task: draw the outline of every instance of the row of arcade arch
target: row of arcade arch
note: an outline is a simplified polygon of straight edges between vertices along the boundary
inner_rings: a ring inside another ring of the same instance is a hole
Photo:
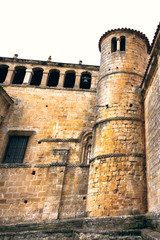
[[[23,84],[24,79],[26,74],[26,70],[27,68],[22,66],[18,66],[14,68],[11,84],[19,84],[19,85]],[[60,76],[60,71],[56,69],[53,69],[49,71],[46,83],[46,86],[51,87],[57,87],[59,82]],[[43,69],[41,68],[33,68],[31,78],[29,82],[29,85],[36,86],[40,86],[41,84],[43,73]],[[75,86],[76,72],[72,70],[73,71],[66,71],[64,75],[63,87],[66,88],[72,88]],[[80,78],[79,88],[84,89],[90,89],[91,85],[91,73],[86,71],[84,72],[82,72]],[[0,65],[0,83],[4,83],[5,82],[9,67],[6,65]]]

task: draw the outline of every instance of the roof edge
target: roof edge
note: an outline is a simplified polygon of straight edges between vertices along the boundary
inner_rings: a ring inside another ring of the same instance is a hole
[[[16,58],[4,57],[0,56],[0,61],[9,62],[22,63],[38,65],[46,66],[50,66],[65,67],[73,67],[86,68],[84,67],[89,68],[93,68],[98,69],[99,67],[99,65],[90,65],[86,64],[68,63],[58,62],[48,61],[40,60],[28,59]]]
[[[4,89],[1,85],[0,88],[0,93],[10,106],[12,103],[13,105],[14,101],[12,99]]]
[[[144,86],[145,84],[145,80],[146,82],[148,77],[150,70],[151,72],[151,68],[155,67],[155,64],[152,63],[155,62],[157,57],[157,51],[159,51],[160,53],[160,49],[157,47],[156,49],[156,47],[158,40],[159,38],[160,40],[160,22],[158,25],[155,33],[154,36],[151,46],[151,55],[149,60],[148,63],[144,76],[143,80],[140,86],[140,88],[144,89],[142,88],[146,87]]]
[[[127,28],[119,28],[115,29],[112,29],[104,33],[101,37],[99,41],[98,47],[99,45],[99,50],[101,53],[101,43],[105,37],[115,32],[120,31],[126,32],[129,33],[135,34],[144,40],[147,46],[147,52],[150,53],[151,48],[148,38],[147,39],[146,35],[139,31],[133,29]]]

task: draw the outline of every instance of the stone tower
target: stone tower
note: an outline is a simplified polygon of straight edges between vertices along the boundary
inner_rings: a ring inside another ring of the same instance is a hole
[[[149,43],[146,37],[140,32],[129,29],[118,29],[112,30],[106,33],[100,38],[99,47],[101,54],[100,73],[97,90],[96,121],[94,125],[93,133],[93,146],[92,157],[90,165],[89,181],[87,205],[87,212],[90,217],[127,215],[140,214],[146,212],[146,189],[145,176],[144,133],[144,129],[143,108],[140,89],[139,88],[146,69],[149,47]]]

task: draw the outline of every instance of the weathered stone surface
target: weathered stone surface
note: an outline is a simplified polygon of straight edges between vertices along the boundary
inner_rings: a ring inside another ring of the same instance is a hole
[[[94,136],[93,160],[90,165],[89,180],[89,185],[87,203],[87,212],[89,217],[104,216],[132,215],[139,213],[145,213],[146,209],[146,188],[144,155],[145,151],[144,147],[144,132],[143,111],[142,98],[141,93],[137,88],[141,82],[147,66],[147,46],[142,38],[132,34],[117,30],[105,37],[101,43],[101,54],[100,77],[97,87],[97,96],[96,123],[94,126]],[[111,53],[110,47],[113,37],[119,39],[124,35],[127,42],[126,51],[116,51]]]
[[[101,57],[100,72],[98,66],[93,66],[78,64],[55,63],[50,61],[38,61],[13,58],[0,58],[0,83],[4,88],[0,87],[0,213],[1,232],[0,239],[36,239],[62,239],[66,240],[73,239],[141,239],[140,229],[149,227],[159,231],[160,223],[160,166],[159,162],[160,150],[160,143],[159,139],[160,133],[160,97],[159,93],[160,81],[160,25],[159,25],[152,44],[151,53],[148,40],[142,33],[129,29],[117,29],[104,34],[100,40]],[[29,138],[23,161],[8,163],[3,162],[10,136],[24,136]],[[42,79],[32,86],[31,81],[37,68],[41,71]],[[49,81],[50,77],[55,70],[60,75],[56,86]],[[72,84],[72,77],[68,79],[68,86],[65,85],[65,77],[72,72],[75,76],[75,82]],[[86,89],[80,80],[91,81],[91,86]],[[25,76],[19,75],[14,83],[16,74],[21,67]],[[113,38],[116,38],[117,46],[113,46]],[[150,232],[144,231],[145,237],[149,236]],[[125,38],[125,47],[120,41]],[[84,74],[91,77],[83,79]],[[140,215],[148,211],[147,216]]]

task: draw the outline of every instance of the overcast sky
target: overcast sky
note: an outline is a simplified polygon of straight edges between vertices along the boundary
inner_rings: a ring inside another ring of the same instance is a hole
[[[47,60],[49,55],[51,55],[54,62],[77,63],[82,60],[84,64],[95,65],[99,65],[100,59],[100,54],[98,48],[98,42],[101,36],[107,31],[111,29],[125,27],[139,30],[147,36],[150,42],[152,42],[155,31],[160,20],[160,0],[79,0],[0,0],[0,13],[1,33],[0,56],[7,57],[12,57],[16,53],[18,54],[19,58],[41,60]]]

